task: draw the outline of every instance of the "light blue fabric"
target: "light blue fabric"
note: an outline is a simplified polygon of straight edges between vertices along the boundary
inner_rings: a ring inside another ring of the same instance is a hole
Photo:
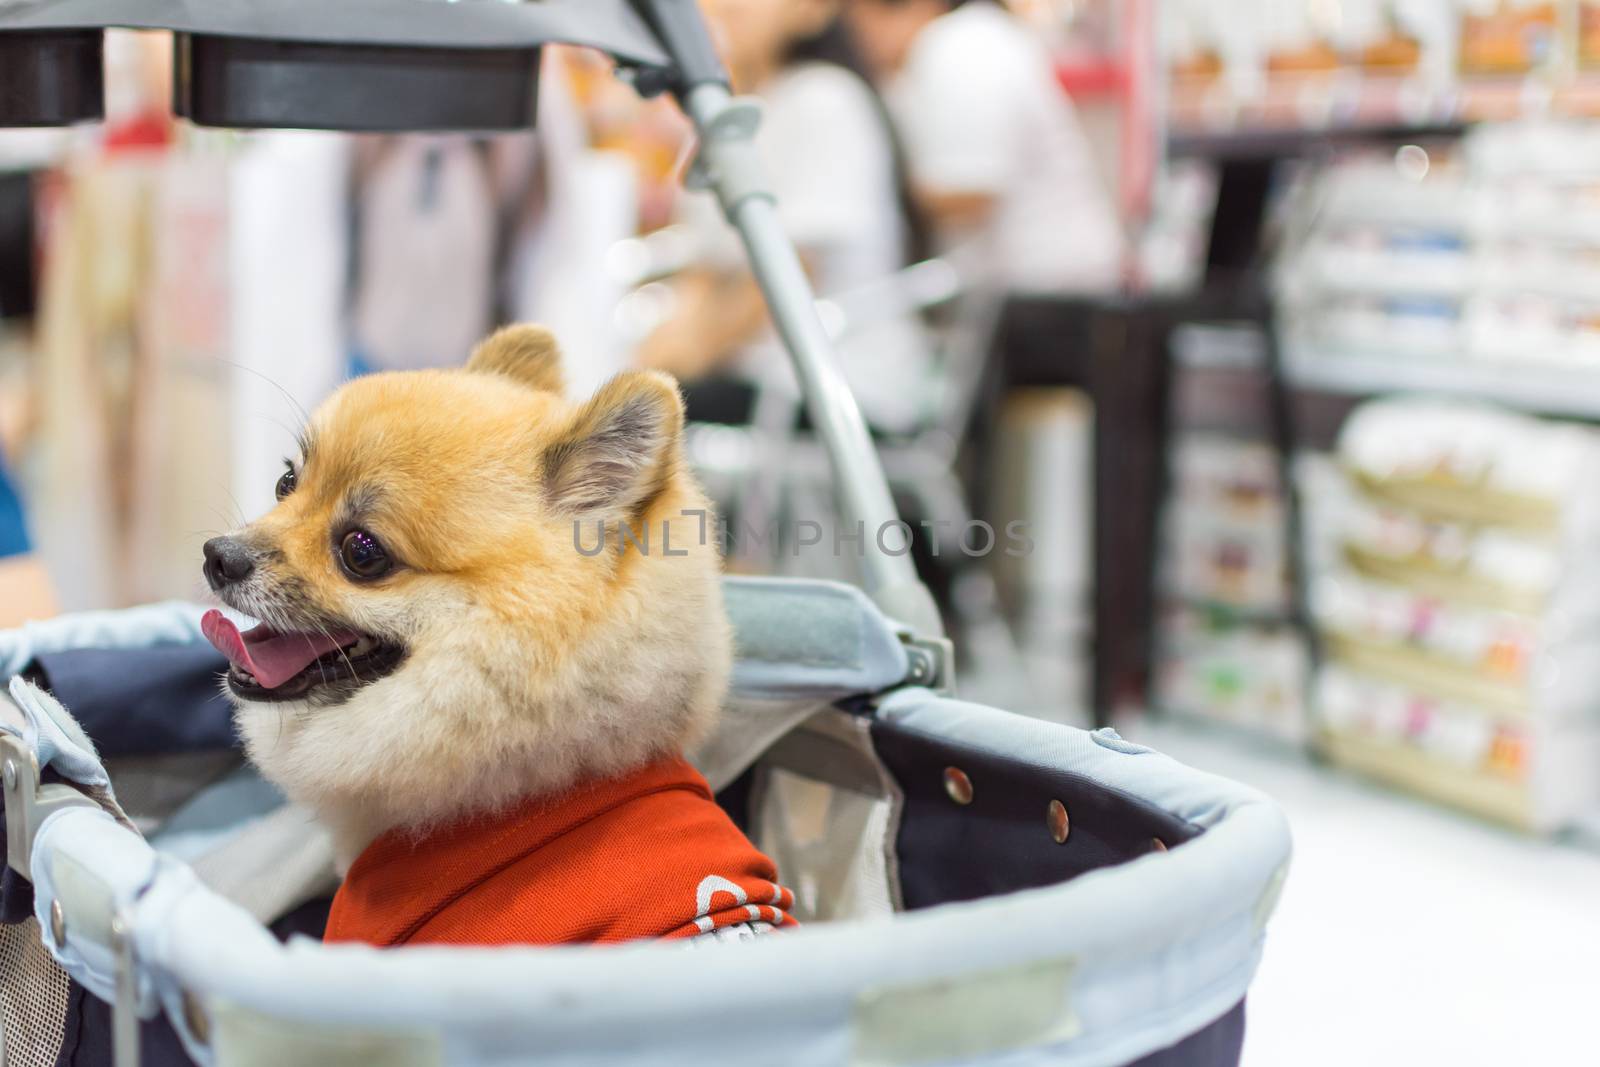
[[[1084,732],[911,690],[890,697],[883,712],[903,724],[1003,756],[1081,773],[1209,829],[1178,847],[1053,886],[873,920],[822,924],[738,945],[705,945],[692,952],[668,943],[549,949],[374,948],[295,941],[282,946],[244,912],[201,886],[187,868],[151,855],[146,844],[91,812],[62,812],[34,851],[35,871],[66,856],[97,871],[113,899],[130,900],[141,974],[182,1032],[182,991],[248,1008],[286,1029],[345,1027],[438,1042],[448,1064],[510,1065],[536,1054],[543,1065],[633,1064],[645,1048],[653,1067],[702,1067],[706,1063],[845,1064],[854,1056],[860,1005],[884,992],[944,983],[981,982],[1046,964],[1071,968],[1061,1012],[1077,1029],[1026,1048],[973,1054],[960,1062],[1008,1067],[1025,1064],[1089,1067],[1126,1063],[1174,1043],[1221,1017],[1243,996],[1260,959],[1265,929],[1289,855],[1288,833],[1279,811],[1255,791],[1182,766],[1155,752],[1116,752]],[[69,939],[63,954],[98,980],[94,950]],[[215,1051],[193,1043],[189,1049],[204,1064]]]
[[[165,820],[149,837],[151,845],[162,853],[187,862],[195,859],[233,837],[252,820],[276,809],[286,802],[282,792],[247,764],[207,786]]]
[[[0,678],[9,678],[21,672],[37,655],[81,648],[140,648],[172,643],[192,644],[204,641],[198,623],[206,608],[177,600],[127,609],[83,612],[27,623],[20,627],[0,631]]]
[[[1148,747],[1125,739],[1114,729],[1110,727],[1103,727],[1092,732],[1090,736],[1093,741],[1103,747],[1126,754],[1139,754],[1154,751]]]
[[[37,859],[50,828],[64,815],[75,814],[74,839],[84,846],[93,861],[76,865],[78,872],[89,871],[94,882],[102,865],[115,862],[114,857],[127,856],[136,867],[147,868],[151,861],[148,846],[130,826],[117,820],[121,813],[112,794],[109,778],[90,742],[74,719],[50,694],[16,676],[9,682],[8,693],[22,713],[25,722],[20,730],[0,719],[0,730],[23,739],[36,758],[39,768],[52,767],[67,779],[87,789],[89,798],[106,807],[81,807],[58,811],[44,819],[35,840],[30,865],[35,907],[44,944],[55,953],[69,974],[101,997],[110,997],[116,988],[110,948],[83,937],[74,938],[69,927],[69,946],[55,943],[49,910],[63,892],[57,885],[56,864]],[[135,889],[101,884],[109,895],[104,898],[125,906],[136,894]]]
[[[921,689],[902,689],[880,704],[879,715],[913,730],[965,745],[1014,763],[1083,775],[1146,801],[1202,828],[1211,826],[1242,806],[1254,805],[1266,810],[1276,810],[1269,799],[1259,792],[1217,776],[1198,771],[1143,746],[1124,741],[1112,731],[1103,735],[956,700],[941,698]],[[1282,843],[1287,848],[1286,826]]]
[[[151,883],[159,858],[142,838],[101,809],[82,807],[59,811],[46,818],[35,841],[31,863],[35,912],[43,942],[70,975],[102,1000],[113,1001],[116,989],[116,957],[111,945],[91,932],[108,929],[114,913],[131,914],[132,905]],[[137,976],[140,1014],[147,1018],[157,1009],[151,975],[144,971]],[[50,912],[53,902],[64,901],[66,944],[55,941]],[[108,907],[104,914],[87,916],[75,905],[90,896],[100,898]],[[86,882],[94,887],[90,894],[70,892],[60,872],[68,867],[75,872],[74,885],[80,888]],[[61,851],[73,858],[65,866],[51,860],[57,853],[56,841],[69,837],[72,846]]]
[[[908,671],[908,657],[894,626],[861,591],[847,584],[820,580],[742,576],[723,579],[724,599],[735,634],[736,656],[731,684],[736,694],[772,699],[811,698],[822,701],[880,691],[904,680]]]
[[[26,725],[20,733],[4,722],[0,722],[0,730],[20,737],[34,753],[40,767],[52,766],[65,777],[86,786],[110,789],[109,778],[90,741],[73,718],[52,695],[18,676],[9,681],[9,694],[24,714]]]

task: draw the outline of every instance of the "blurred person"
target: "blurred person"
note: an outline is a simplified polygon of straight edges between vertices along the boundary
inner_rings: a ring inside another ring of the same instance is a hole
[[[546,321],[559,319],[572,294],[558,290],[576,268],[570,217],[578,213],[572,201],[583,144],[582,122],[570,92],[564,55],[552,51],[542,66],[538,95],[539,124],[534,131],[485,135],[461,133],[412,133],[363,136],[355,139],[351,163],[350,374],[456,365],[494,325],[517,319]]]
[[[354,224],[350,370],[353,375],[381,370],[408,370],[456,363],[495,325],[497,288],[505,255],[500,240],[513,229],[513,190],[502,188],[499,166],[513,138],[524,160],[534,156],[527,136],[493,140],[461,133],[366,136],[356,140],[352,168]]]
[[[20,496],[9,474],[4,442],[0,442],[0,559],[28,554],[32,549],[24,519],[24,515]]]
[[[32,549],[21,495],[10,475],[7,458],[23,433],[21,423],[27,418],[22,400],[4,388],[6,383],[0,381],[0,628],[15,626],[29,620],[49,617],[56,612],[55,596],[50,581]]]
[[[916,241],[909,196],[885,108],[863,75],[839,16],[838,0],[705,0],[704,6],[736,89],[761,97],[765,112],[756,140],[777,198],[781,219],[820,295],[839,294],[883,279],[905,266]],[[773,337],[764,302],[733,235],[709,193],[685,195],[679,220],[700,233],[705,251],[697,266],[678,273],[674,311],[641,345],[640,362],[684,379],[690,419],[734,423],[749,421],[758,387],[798,393],[788,361]],[[837,346],[842,372],[870,425],[885,432],[910,430],[923,413],[918,384],[928,370],[928,346],[914,315],[894,313],[854,331]]]
[[[847,18],[867,62],[881,85],[903,142],[919,204],[933,226],[940,250],[971,248],[985,277],[1012,292],[1095,293],[1116,289],[1123,273],[1124,241],[1113,200],[1097,170],[1092,150],[1043,44],[1000,4],[989,0],[846,0]]]

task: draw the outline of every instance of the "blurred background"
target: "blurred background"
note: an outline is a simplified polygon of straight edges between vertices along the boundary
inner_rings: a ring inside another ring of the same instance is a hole
[[[1110,724],[1196,765],[1261,786],[1289,809],[1299,856],[1252,1003],[1246,1063],[1585,1063],[1572,1028],[1592,1002],[1600,940],[1600,209],[1600,0],[703,0],[738,89],[764,101],[761,147],[847,377],[879,444],[923,572],[958,644],[962,695],[1081,726]],[[541,320],[562,338],[575,394],[632,365],[668,370],[684,382],[691,456],[730,525],[729,569],[852,579],[856,543],[830,523],[829,475],[736,244],[706,196],[681,190],[694,145],[673,104],[639,98],[595,52],[546,49],[536,131],[498,136],[217,132],[173,120],[166,34],[109,33],[106,123],[63,131],[0,130],[0,626],[71,610],[201,596],[200,543],[264,509],[306,412],[351,375],[456,363],[499,322]]]

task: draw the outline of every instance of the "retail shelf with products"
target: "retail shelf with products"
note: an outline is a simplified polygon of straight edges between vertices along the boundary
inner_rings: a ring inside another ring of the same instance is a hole
[[[1349,73],[1268,77],[1255,94],[1238,97],[1224,83],[1174,79],[1169,105],[1170,149],[1174,154],[1218,158],[1280,157],[1301,154],[1301,143],[1312,140],[1324,144],[1418,140],[1458,134],[1474,123],[1550,117],[1585,118],[1600,116],[1600,78],[1591,72],[1563,81],[1532,77],[1474,77],[1452,82]]]
[[[1337,764],[1390,785],[1518,829],[1536,830],[1532,796],[1524,783],[1502,775],[1469,770],[1428,755],[1408,745],[1378,740],[1358,732],[1322,729],[1317,733],[1317,746]]]
[[[1179,145],[1233,154],[1253,141],[1265,145],[1291,137],[1352,138],[1390,140],[1403,136],[1422,136],[1432,131],[1455,131],[1481,107],[1500,102],[1461,92],[1459,86],[1402,76],[1369,75],[1348,71],[1273,74],[1256,82],[1252,91],[1240,93],[1227,80],[1178,77],[1171,82],[1169,120]]]
[[[1160,594],[1163,600],[1193,612],[1221,626],[1278,627],[1288,625],[1291,619],[1282,605],[1264,605],[1239,602],[1211,597],[1193,595],[1180,591],[1165,591]]]
[[[1479,608],[1525,615],[1536,615],[1541,610],[1544,598],[1539,592],[1472,573],[1457,564],[1445,564],[1421,553],[1400,556],[1375,552],[1366,546],[1344,545],[1342,562],[1354,573],[1366,579],[1392,584],[1430,597],[1449,600]]]
[[[1222,725],[1248,735],[1301,746],[1306,740],[1305,690],[1309,675],[1304,644],[1284,618],[1243,622],[1239,617],[1206,609],[1196,610],[1170,599],[1159,620],[1161,638],[1153,682],[1153,704],[1160,712]]]
[[[1384,49],[1364,49],[1360,34],[1326,36],[1310,22],[1290,34],[1290,4],[1255,48],[1249,30],[1196,18],[1172,38],[1168,153],[1214,162],[1219,190],[1206,276],[1236,290],[1273,293],[1262,345],[1214,334],[1171,354],[1173,425],[1264,442],[1297,477],[1283,485],[1285,615],[1301,627],[1208,611],[1213,585],[1167,581],[1155,706],[1269,734],[1279,712],[1252,710],[1273,683],[1263,641],[1297,638],[1307,677],[1301,734],[1335,765],[1507,825],[1542,833],[1583,822],[1600,807],[1600,514],[1583,489],[1600,465],[1600,435],[1579,424],[1600,422],[1600,122],[1600,67],[1581,57],[1564,24],[1549,48],[1506,20],[1453,12],[1474,45],[1449,27],[1386,23]],[[1188,550],[1233,590],[1270,560],[1256,532],[1228,550]],[[1164,537],[1204,542],[1220,524],[1197,521],[1177,469]],[[1327,480],[1301,479],[1301,457],[1337,441]],[[1374,436],[1369,412],[1394,404],[1390,425]]]
[[[1600,430],[1447,398],[1402,396],[1359,406],[1341,430],[1334,469],[1343,489],[1319,494],[1328,504],[1316,515],[1337,548],[1321,554],[1310,603],[1324,653],[1316,671],[1310,714],[1313,744],[1335,764],[1504,824],[1542,833],[1565,827],[1600,808],[1599,764],[1600,610],[1600,513],[1578,492],[1600,463]]]
[[[1525,687],[1496,678],[1437,654],[1402,645],[1326,630],[1324,636],[1329,661],[1361,674],[1394,682],[1412,692],[1436,699],[1469,703],[1493,714],[1525,718],[1530,714],[1528,694]]]
[[[1156,598],[1162,606],[1153,643],[1152,702],[1161,712],[1214,724],[1264,741],[1300,746],[1307,742],[1306,690],[1310,679],[1309,650],[1294,607],[1282,451],[1275,446],[1268,337],[1260,321],[1191,322],[1174,331],[1169,350],[1173,381],[1169,392],[1167,465],[1170,475],[1161,522],[1162,564]]]
[[[1428,393],[1488,401],[1532,413],[1600,421],[1600,364],[1592,369],[1528,363],[1479,363],[1462,359],[1420,358],[1413,355],[1336,351],[1292,345],[1285,350],[1284,373],[1288,384],[1297,389],[1357,396],[1376,396],[1397,393]]]
[[[1457,144],[1338,155],[1303,173],[1287,202],[1284,245],[1274,272],[1285,381],[1295,390],[1347,396],[1425,393],[1485,401],[1535,414],[1600,422],[1600,124],[1545,119],[1475,127]]]
[[[1387,143],[1457,137],[1467,128],[1463,122],[1447,120],[1415,123],[1350,123],[1318,126],[1253,124],[1234,122],[1211,125],[1175,124],[1167,140],[1167,151],[1172,157],[1219,160],[1272,160],[1302,156],[1313,150],[1321,151],[1340,144]]]
[[[1343,470],[1354,490],[1377,506],[1387,505],[1413,510],[1426,521],[1497,527],[1526,536],[1548,536],[1560,529],[1562,502],[1515,485],[1488,484],[1464,477],[1447,469],[1402,474],[1387,472],[1381,476],[1348,464]]]

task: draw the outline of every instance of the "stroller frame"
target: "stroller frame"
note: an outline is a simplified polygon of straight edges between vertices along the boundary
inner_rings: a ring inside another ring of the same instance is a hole
[[[280,0],[203,9],[180,0],[127,0],[102,11],[101,0],[27,0],[0,8],[0,57],[54,34],[74,63],[98,58],[97,32],[111,25],[174,30],[183,43],[252,39],[335,50],[349,42],[407,52],[534,49],[557,40],[594,45],[615,56],[641,93],[672,91],[701,137],[689,180],[712,191],[742,240],[832,467],[842,521],[863,526],[864,582],[871,599],[832,583],[776,583],[760,591],[829,602],[844,654],[820,663],[803,633],[785,647],[783,633],[747,671],[759,706],[803,694],[804,723],[765,734],[760,758],[811,760],[851,789],[882,792],[895,812],[886,846],[897,913],[699,953],[657,944],[597,949],[398,949],[278,942],[244,910],[205,888],[187,866],[163,856],[86,792],[47,778],[74,768],[105,781],[94,754],[57,766],[77,727],[40,710],[37,690],[16,681],[0,712],[25,726],[0,731],[8,867],[32,882],[43,944],[77,981],[111,1006],[112,1054],[119,1067],[139,1064],[142,1021],[161,1011],[197,1062],[272,1062],[518,1062],[534,1047],[549,1062],[723,1063],[728,1052],[780,1062],[926,1063],[1219,1064],[1237,1060],[1245,994],[1288,866],[1288,831],[1274,805],[1253,791],[1186,768],[1104,730],[1088,734],[948,699],[952,654],[930,594],[916,577],[879,458],[840,374],[797,252],[784,233],[753,143],[760,106],[733,96],[693,0],[544,0],[537,4],[441,4],[407,0]],[[116,625],[69,616],[53,634],[85,647]],[[826,719],[834,746],[785,755],[783,742]],[[181,621],[140,619],[159,641],[190,640]],[[69,122],[85,97],[62,94],[37,110]],[[734,990],[736,1011],[708,1008],[703,992]],[[1000,846],[1017,850],[1018,871],[998,871]],[[0,676],[20,669],[6,645],[0,640]]]
[[[799,380],[808,411],[830,458],[841,515],[847,525],[862,524],[868,535],[864,540],[864,579],[867,591],[887,614],[906,623],[913,640],[939,653],[935,684],[947,684],[952,661],[936,605],[911,563],[907,536],[899,521],[884,472],[856,403],[835,364],[832,343],[817,311],[813,290],[778,215],[776,202],[753,141],[761,113],[756,100],[732,97],[720,66],[696,61],[702,45],[685,43],[686,37],[704,38],[705,30],[690,0],[639,0],[653,8],[661,26],[670,18],[679,30],[661,34],[670,54],[678,58],[688,86],[678,94],[702,141],[690,178],[692,184],[712,191],[744,244],[755,276]],[[882,539],[893,529],[896,540],[886,546]]]

